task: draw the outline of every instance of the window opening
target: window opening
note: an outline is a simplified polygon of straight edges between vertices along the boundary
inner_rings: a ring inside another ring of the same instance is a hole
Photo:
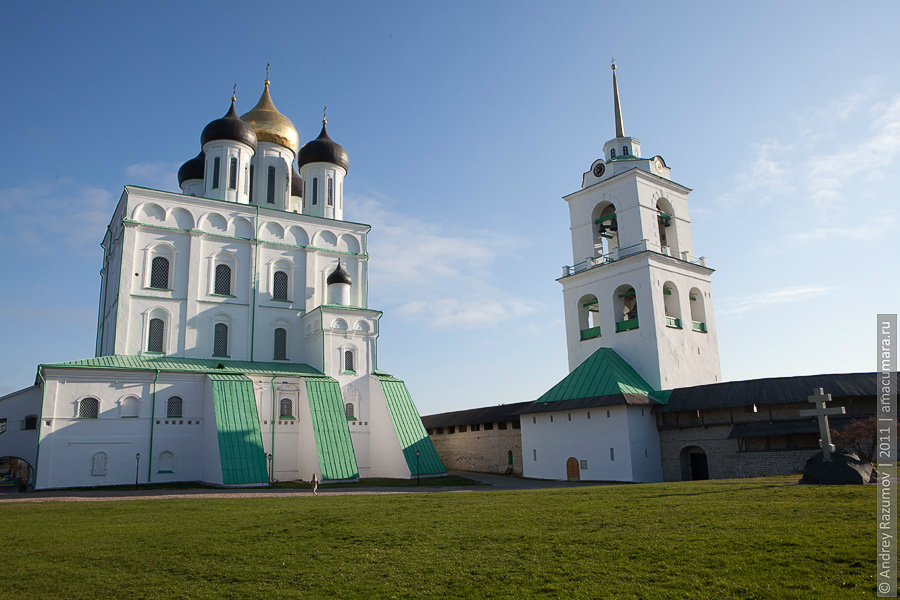
[[[216,356],[227,357],[228,341],[228,326],[223,323],[216,323],[214,329],[213,355]]]
[[[37,430],[37,425],[38,415],[29,415],[24,418],[23,424],[23,430]]]
[[[183,417],[182,409],[183,411],[183,402],[182,398],[177,396],[173,396],[168,399],[167,404],[167,418],[179,417]]]
[[[611,148],[610,151],[610,157],[611,159],[615,159],[616,157],[616,152],[614,148]]]
[[[219,189],[220,165],[220,157],[215,157],[213,165],[213,174],[212,189]]]
[[[95,398],[84,398],[79,404],[78,418],[87,418],[94,419],[98,418],[99,412],[99,400]]]
[[[253,203],[254,193],[253,187],[254,177],[254,172],[255,170],[254,165],[250,165],[249,172],[249,202]]]
[[[150,287],[158,289],[169,289],[169,276],[170,264],[167,258],[161,256],[157,256],[152,259],[151,268]]]
[[[352,350],[347,350],[344,354],[344,370],[347,372],[355,372],[354,365],[354,358]]]
[[[266,199],[267,203],[275,203],[275,166],[269,166],[267,173],[267,186]]]
[[[147,352],[153,352],[162,353],[164,345],[164,321],[158,318],[150,319],[149,326],[147,348]]]
[[[275,271],[273,278],[273,299],[278,300],[288,300],[288,277],[286,272],[282,271]]]
[[[334,202],[334,197],[333,199],[334,191],[334,179],[329,177],[327,180],[327,206],[333,206]]]
[[[287,360],[286,351],[287,331],[283,328],[276,328],[274,332],[274,360]]]
[[[231,267],[225,264],[218,264],[215,269],[214,293],[220,295],[231,295]]]
[[[237,172],[238,162],[236,157],[230,157],[229,183],[229,189],[235,190],[237,186]]]
[[[312,189],[312,205],[317,205],[318,182],[318,178],[313,178]]]
[[[280,417],[293,417],[292,406],[292,400],[285,398],[280,400]]]

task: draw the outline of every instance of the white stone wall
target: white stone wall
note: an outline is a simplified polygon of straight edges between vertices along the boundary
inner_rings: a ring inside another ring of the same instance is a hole
[[[0,457],[15,457],[26,461],[32,467],[32,477],[36,457],[37,445],[41,423],[41,387],[37,385],[21,390],[0,398],[0,419],[5,419],[5,432],[0,435]],[[26,416],[38,416],[35,429],[24,429]]]
[[[478,430],[472,430],[473,425],[455,427],[455,433],[447,433],[448,428],[440,428],[442,432],[432,429],[430,436],[441,459],[448,469],[492,473],[505,473],[522,474],[522,442],[520,429],[514,429],[511,422],[506,422],[506,430],[500,430],[497,423],[493,423],[493,429],[487,431],[482,423],[478,425]],[[509,461],[509,451],[514,456],[511,471]],[[461,427],[466,431],[459,431]]]

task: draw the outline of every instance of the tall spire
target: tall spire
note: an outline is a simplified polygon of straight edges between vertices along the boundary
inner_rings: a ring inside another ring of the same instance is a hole
[[[611,67],[613,74],[614,108],[615,116],[615,121],[616,137],[618,138],[625,137],[623,121],[615,70],[616,71],[615,59],[613,57]]]

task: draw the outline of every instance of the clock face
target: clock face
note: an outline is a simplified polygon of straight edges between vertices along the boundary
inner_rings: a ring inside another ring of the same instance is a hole
[[[658,157],[657,157],[654,162],[655,167],[658,172],[662,174],[664,166],[662,160]]]
[[[604,174],[605,170],[605,166],[603,163],[599,163],[594,166],[593,171],[594,176],[599,178],[600,177]]]

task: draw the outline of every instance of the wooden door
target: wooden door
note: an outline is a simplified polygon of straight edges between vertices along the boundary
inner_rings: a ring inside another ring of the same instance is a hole
[[[573,457],[569,457],[566,463],[567,480],[572,481],[579,481],[580,479],[579,464],[577,459]]]

